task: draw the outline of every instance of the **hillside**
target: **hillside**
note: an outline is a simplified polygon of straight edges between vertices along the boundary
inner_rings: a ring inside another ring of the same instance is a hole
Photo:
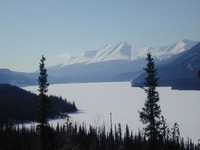
[[[12,85],[21,86],[33,85],[37,83],[37,79],[36,81],[34,76],[36,75],[32,76],[31,77],[31,73],[21,73],[12,71],[8,69],[0,69],[0,83],[2,84],[6,84],[4,83]]]
[[[188,90],[200,90],[200,85],[198,84],[200,81],[198,77],[198,73],[200,69],[200,43],[199,43],[193,47],[189,50],[183,53],[166,64],[159,66],[157,66],[158,72],[158,76],[160,79],[158,84],[160,85],[158,86],[172,86],[173,89]],[[143,80],[145,75],[143,72],[138,78],[133,81],[133,86],[139,86],[143,85]]]
[[[37,95],[34,94],[24,90],[18,87],[9,85],[7,84],[0,84],[0,122],[7,123],[10,121],[19,122],[29,121],[33,121],[37,120],[37,105],[36,101]],[[51,102],[51,107],[49,111],[49,118],[53,118],[61,113],[66,112],[73,112],[77,111],[77,109],[74,103],[73,104],[61,98],[53,96],[50,96]]]

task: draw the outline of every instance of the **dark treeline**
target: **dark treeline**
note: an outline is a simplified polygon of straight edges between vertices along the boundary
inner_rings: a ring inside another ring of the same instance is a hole
[[[14,122],[36,121],[37,119],[37,104],[36,100],[38,96],[37,95],[27,91],[15,86],[13,86],[6,84],[0,84],[0,122],[4,124]],[[77,109],[75,103],[68,102],[67,100],[60,97],[52,96],[47,97],[51,100],[51,104],[49,109],[48,118],[53,118],[65,112],[73,112],[77,111]]]
[[[104,126],[98,128],[90,126],[87,130],[85,124],[81,125],[73,124],[68,122],[64,125],[60,125],[58,124],[56,128],[49,127],[46,133],[46,149],[51,150],[149,150],[149,143],[148,141],[142,132],[134,133],[130,131],[128,125],[126,127],[125,133],[122,133],[121,125],[119,124],[112,128],[107,132]],[[0,150],[37,150],[41,149],[39,132],[36,129],[36,127],[32,127],[28,129],[18,127],[8,126],[0,129]],[[195,144],[190,140],[184,141],[175,130],[177,126],[175,126],[170,130],[168,131],[167,138],[161,137],[158,145],[160,150],[195,150]]]

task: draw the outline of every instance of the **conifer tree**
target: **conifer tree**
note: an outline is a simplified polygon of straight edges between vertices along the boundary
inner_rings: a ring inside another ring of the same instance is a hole
[[[179,125],[175,122],[172,129],[170,130],[172,130],[171,135],[172,133],[172,141],[178,145],[179,145],[180,136]]]
[[[169,139],[170,130],[165,118],[163,117],[165,116],[161,116],[161,125],[160,129],[161,131],[162,139],[161,139],[163,143],[168,143]]]
[[[39,87],[38,92],[39,90],[39,98],[37,99],[38,103],[38,123],[37,130],[39,131],[40,137],[41,150],[45,150],[49,149],[50,142],[49,144],[48,142],[49,135],[50,131],[50,128],[47,121],[47,116],[48,110],[50,107],[50,100],[46,94],[48,92],[48,88],[49,84],[47,82],[47,70],[45,69],[45,65],[44,61],[46,60],[44,56],[42,54],[42,57],[40,61],[40,67],[39,65],[40,73],[38,80]]]
[[[119,139],[120,144],[122,141],[122,132],[121,125],[122,124],[118,123],[118,127]]]
[[[38,123],[42,126],[46,126],[47,124],[47,113],[50,106],[50,100],[47,96],[46,93],[48,92],[48,88],[49,84],[47,82],[47,69],[46,71],[44,61],[46,60],[44,56],[42,54],[42,57],[40,61],[40,67],[39,65],[40,73],[38,80],[39,87],[38,92],[39,90],[39,100],[38,98],[39,107],[38,114],[39,112]]]
[[[156,78],[157,73],[157,69],[155,68],[155,64],[153,59],[151,53],[148,53],[147,55],[147,59],[146,59],[148,63],[144,69],[146,72],[147,76],[145,79],[144,85],[146,86],[145,88],[143,87],[144,90],[147,95],[147,99],[145,101],[144,108],[143,106],[142,111],[139,111],[141,123],[146,124],[145,131],[146,136],[148,137],[148,141],[150,145],[150,149],[160,149],[158,148],[159,134],[160,119],[161,111],[160,107],[158,104],[159,98],[159,94],[156,90],[157,82],[159,78]]]

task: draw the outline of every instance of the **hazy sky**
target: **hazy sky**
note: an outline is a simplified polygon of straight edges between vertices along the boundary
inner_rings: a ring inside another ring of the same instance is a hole
[[[45,65],[50,66],[55,64],[64,59],[59,56],[66,53],[78,54],[84,51],[97,49],[109,43],[116,43],[122,41],[128,42],[129,44],[155,47],[156,46],[162,46],[172,44],[180,40],[185,39],[196,40],[200,41],[200,0],[0,0],[0,68],[8,68],[15,71],[21,71],[28,72],[37,70],[39,65],[38,64],[42,54],[44,54],[47,60]]]

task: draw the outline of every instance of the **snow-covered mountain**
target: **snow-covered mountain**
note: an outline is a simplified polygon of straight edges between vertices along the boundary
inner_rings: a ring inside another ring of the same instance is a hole
[[[138,76],[142,69],[146,64],[145,58],[147,53],[151,52],[157,65],[158,64],[165,62],[174,56],[183,52],[192,47],[198,43],[197,41],[183,40],[171,45],[153,48],[152,47],[131,45],[126,42],[121,42],[117,44],[109,44],[97,50],[89,51],[84,52],[78,56],[72,56],[68,55],[68,56],[64,62],[48,68],[48,72],[51,77],[53,77],[49,80],[53,83],[78,82],[94,82],[117,81],[123,81],[132,80]]]
[[[59,65],[60,68],[69,65],[85,63],[86,64],[97,63],[116,60],[121,60],[134,61],[146,57],[147,52],[151,52],[154,57],[161,61],[169,58],[186,50],[191,48],[193,46],[199,42],[187,40],[182,40],[172,45],[154,48],[145,46],[139,46],[131,45],[126,42],[122,42],[115,44],[109,44],[101,48],[96,50],[83,52],[83,53],[76,57],[68,55],[68,56],[65,60],[65,61],[60,64]]]

